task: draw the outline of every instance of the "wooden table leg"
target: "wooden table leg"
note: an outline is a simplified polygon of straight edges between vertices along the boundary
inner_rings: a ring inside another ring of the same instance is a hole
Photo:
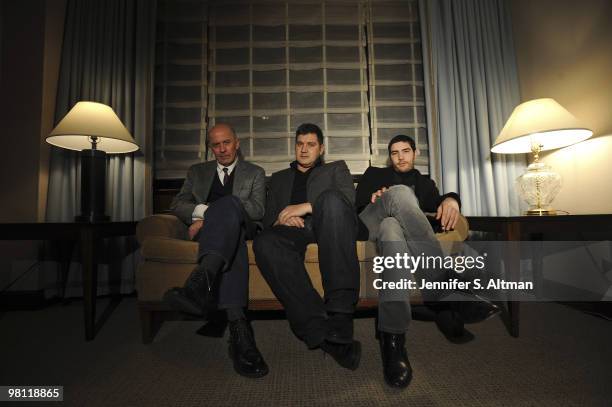
[[[85,337],[86,341],[94,340],[95,334],[96,306],[97,288],[97,264],[94,232],[93,227],[83,226],[80,235],[80,242],[83,276],[84,315],[85,333]]]
[[[543,255],[542,257],[543,249],[542,237],[540,233],[537,240],[534,241],[533,245],[532,266],[532,273],[536,299],[539,300],[543,298],[544,289],[543,288],[544,281],[543,276]]]
[[[65,241],[60,241],[58,244],[58,248],[60,255],[60,277],[59,286],[60,296],[62,299],[62,301],[67,301],[66,296],[67,286],[69,274],[73,251],[75,247],[76,239]]]
[[[505,251],[504,260],[506,275],[510,281],[520,281],[520,247],[521,231],[519,222],[511,222],[506,225],[504,236],[508,246]],[[518,337],[520,324],[520,302],[516,300],[515,296],[511,290],[508,295],[507,310],[507,317],[506,326],[510,335],[514,337]]]

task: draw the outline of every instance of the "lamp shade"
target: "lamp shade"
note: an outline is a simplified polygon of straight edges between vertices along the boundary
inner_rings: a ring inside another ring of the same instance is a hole
[[[553,99],[549,98],[533,99],[516,107],[497,138],[491,150],[495,153],[514,154],[531,152],[534,145],[539,146],[539,151],[549,150],[568,146],[585,140],[592,136],[592,131],[588,129],[574,116]]]
[[[81,101],[76,104],[59,123],[46,138],[46,142],[59,147],[79,151],[92,148],[90,137],[97,137],[96,148],[107,153],[127,153],[135,151],[139,148],[131,135],[111,107],[100,103],[85,101]]]

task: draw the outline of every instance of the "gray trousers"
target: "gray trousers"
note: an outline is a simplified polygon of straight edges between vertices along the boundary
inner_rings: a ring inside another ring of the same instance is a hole
[[[423,212],[419,207],[418,200],[411,188],[403,185],[391,186],[374,204],[370,204],[359,214],[360,218],[369,230],[369,240],[377,243],[379,256],[392,257],[406,253],[410,256],[418,256],[422,254],[433,256],[442,255],[442,251],[428,220]],[[378,327],[380,331],[398,334],[404,333],[407,329],[411,320],[411,312],[408,290],[388,289],[379,290]],[[410,271],[403,268],[387,268],[382,273],[382,282],[398,282],[405,278],[410,278]],[[446,277],[446,272],[442,270],[428,270],[415,273],[418,281],[422,278],[429,280],[440,280]],[[422,293],[425,301],[435,301],[447,293],[432,290]]]

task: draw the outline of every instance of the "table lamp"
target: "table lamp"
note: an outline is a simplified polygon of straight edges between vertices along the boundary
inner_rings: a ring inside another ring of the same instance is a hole
[[[57,125],[46,138],[47,143],[66,149],[80,151],[81,163],[81,212],[74,218],[78,222],[95,222],[108,221],[109,217],[105,215],[106,159],[106,154],[127,153],[138,150],[138,146],[126,128],[110,106],[99,103],[86,101],[82,101],[77,103]]]
[[[526,215],[553,215],[557,212],[550,206],[561,187],[561,176],[553,171],[549,166],[539,160],[539,153],[543,151],[565,147],[585,140],[592,136],[592,131],[588,129],[574,116],[553,99],[549,98],[533,99],[516,107],[497,138],[491,150],[492,152],[506,154],[533,153],[533,162],[527,167],[527,171],[517,178],[516,182],[520,195],[529,205]]]

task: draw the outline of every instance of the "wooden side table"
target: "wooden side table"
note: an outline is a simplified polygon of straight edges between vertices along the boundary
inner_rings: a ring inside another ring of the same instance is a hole
[[[596,215],[573,215],[539,216],[488,217],[474,216],[467,216],[471,231],[495,232],[501,234],[501,239],[507,241],[536,240],[535,237],[540,234],[565,232],[570,233],[576,233],[575,241],[585,241],[583,233],[604,233],[612,238],[612,214],[598,214]],[[515,337],[519,337],[519,325],[520,301],[508,300],[507,316],[505,320],[507,328],[510,334]],[[513,281],[517,281],[520,274],[520,256],[519,245],[509,247],[504,257],[504,261],[508,268],[508,272]]]
[[[97,284],[97,268],[98,264],[97,249],[102,239],[113,237],[134,235],[137,222],[131,221],[122,222],[76,223],[0,223],[0,240],[69,240],[78,242],[81,252],[83,279],[84,315],[85,339],[89,341],[94,339],[95,335]]]

